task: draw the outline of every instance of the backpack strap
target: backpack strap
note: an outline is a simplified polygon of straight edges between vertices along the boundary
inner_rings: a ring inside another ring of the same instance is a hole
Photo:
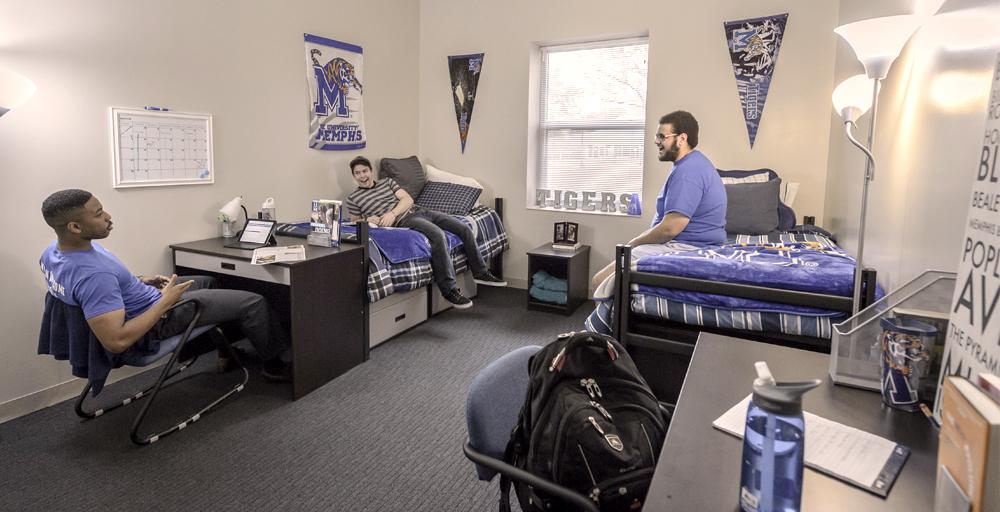
[[[502,473],[499,484],[500,488],[499,509],[500,512],[511,512],[509,496],[511,487],[511,479]]]

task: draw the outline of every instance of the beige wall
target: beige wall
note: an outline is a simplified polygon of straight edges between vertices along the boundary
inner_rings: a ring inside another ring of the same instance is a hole
[[[420,9],[420,155],[423,161],[456,173],[475,177],[487,187],[487,194],[507,198],[506,220],[513,247],[506,260],[508,277],[523,287],[528,273],[525,251],[550,240],[553,221],[568,220],[580,223],[581,241],[591,245],[591,267],[593,271],[612,260],[614,247],[647,227],[652,217],[655,198],[666,177],[668,165],[657,161],[652,139],[647,136],[644,166],[643,219],[528,210],[525,201],[529,105],[529,59],[537,44],[648,33],[650,43],[647,104],[647,133],[653,133],[659,116],[676,109],[690,110],[701,124],[700,148],[719,168],[730,169],[774,168],[787,180],[802,183],[795,212],[822,218],[830,124],[829,110],[838,4],[831,1],[801,2],[792,0],[679,2],[627,1],[613,3],[591,0],[556,2],[457,0],[423,0]],[[789,12],[788,24],[754,149],[750,150],[726,43],[722,22]],[[447,55],[486,52],[466,152],[461,154],[447,70]]]
[[[881,93],[875,136],[876,177],[870,188],[864,256],[865,265],[878,269],[880,282],[891,290],[926,269],[956,270],[974,173],[978,167],[990,80],[998,47],[955,49],[956,38],[927,27],[916,33],[890,70]],[[841,244],[852,253],[856,252],[864,156],[846,140],[840,118],[831,112],[830,152],[825,214],[827,226],[839,234]],[[839,24],[873,17],[914,12],[908,0],[874,3],[861,0],[842,0]],[[834,83],[863,70],[847,43],[838,42]],[[986,6],[979,14],[999,16],[996,0],[978,0],[962,4],[966,7]],[[858,139],[867,138],[869,113],[859,121]],[[970,42],[970,26],[966,24],[965,43]]]
[[[0,248],[3,287],[0,325],[0,422],[16,413],[13,400],[69,381],[68,365],[34,354],[44,288],[36,260],[53,236],[39,216],[40,202],[50,191],[75,186],[93,191],[113,215],[117,230],[104,243],[137,273],[167,273],[172,266],[166,244],[218,235],[215,211],[228,199],[243,194],[252,212],[266,196],[275,196],[280,219],[305,219],[310,198],[344,196],[352,181],[344,169],[352,154],[306,149],[308,120],[303,33],[307,32],[361,45],[365,52],[365,119],[370,155],[407,155],[417,152],[418,99],[414,81],[399,78],[418,76],[418,3],[408,0],[376,0],[360,2],[301,0],[287,2],[253,1],[137,0],[51,1],[1,0],[0,9],[0,64],[19,71],[37,83],[38,92],[27,105],[0,118],[0,184],[10,237]],[[214,115],[216,183],[212,185],[117,190],[111,189],[108,107],[156,105]]]

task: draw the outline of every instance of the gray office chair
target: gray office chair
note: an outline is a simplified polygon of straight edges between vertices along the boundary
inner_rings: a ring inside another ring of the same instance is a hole
[[[114,405],[89,411],[84,406],[87,395],[94,388],[98,394],[102,388],[106,374],[95,380],[88,372],[94,362],[107,356],[89,328],[81,308],[67,304],[47,293],[39,339],[38,354],[49,354],[60,360],[71,360],[75,376],[87,378],[87,383],[75,403],[75,414],[86,419],[93,419],[111,411],[135,402],[144,397],[148,397],[132,425],[129,438],[138,445],[152,444],[165,436],[181,430],[198,420],[205,413],[230,396],[243,390],[249,378],[249,373],[218,327],[214,325],[195,327],[201,315],[199,302],[191,299],[180,300],[170,310],[189,304],[195,308],[193,318],[183,333],[163,340],[147,342],[145,346],[155,348],[143,351],[136,345],[117,356],[116,366],[147,366],[165,357],[170,356],[155,383]],[[192,351],[187,342],[207,333],[210,335],[214,346],[232,359],[243,374],[239,383],[189,417],[165,430],[149,435],[140,435],[138,430],[166,381],[190,367],[204,351],[197,347]]]
[[[467,399],[467,427],[469,436],[464,447],[465,456],[475,463],[479,480],[491,481],[498,472],[512,480],[524,483],[587,512],[599,512],[598,506],[586,496],[504,462],[504,452],[527,392],[528,382],[528,359],[542,347],[527,345],[498,358],[478,373],[470,386]],[[505,496],[501,495],[501,510],[509,510],[509,503],[502,503]]]

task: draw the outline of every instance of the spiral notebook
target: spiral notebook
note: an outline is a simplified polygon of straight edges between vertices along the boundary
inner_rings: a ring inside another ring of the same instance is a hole
[[[805,466],[838,479],[882,497],[886,497],[910,454],[909,448],[884,438],[804,411],[806,434],[804,462]],[[714,427],[742,439],[744,431],[746,412],[752,396],[748,396],[713,422]]]

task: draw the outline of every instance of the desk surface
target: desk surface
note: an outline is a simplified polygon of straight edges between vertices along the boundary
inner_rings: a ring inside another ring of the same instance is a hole
[[[254,251],[242,249],[224,247],[224,243],[228,240],[221,237],[215,237],[207,239],[169,245],[171,249],[214,256],[222,256],[250,261]],[[306,239],[302,238],[282,236],[275,236],[278,246],[305,245],[306,261],[316,258],[353,250],[363,250],[360,244],[345,242],[339,247],[330,248],[310,245],[306,243]],[[278,262],[273,265],[286,266],[292,266],[302,262]]]
[[[711,422],[749,394],[755,376],[754,361],[766,361],[778,380],[824,379],[822,386],[804,395],[804,410],[879,435],[910,447],[912,452],[886,500],[882,498],[807,468],[804,472],[802,511],[930,510],[933,506],[934,478],[937,449],[937,432],[922,414],[897,411],[882,407],[879,393],[832,385],[827,375],[829,359],[827,355],[704,333],[699,338],[644,508],[645,512],[698,510],[727,511],[737,510],[742,440],[713,428]]]

